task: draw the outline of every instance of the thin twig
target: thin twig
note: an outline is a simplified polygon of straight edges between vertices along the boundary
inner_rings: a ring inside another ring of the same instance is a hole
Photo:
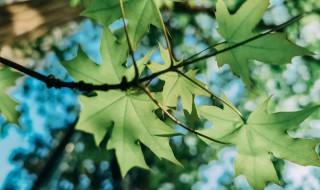
[[[139,72],[138,68],[134,55],[134,51],[130,40],[128,31],[125,20],[125,14],[123,5],[123,1],[122,0],[118,0],[120,1],[120,6],[121,12],[124,28],[127,41],[127,42],[129,49],[130,54],[132,58],[133,63],[135,72],[135,75],[134,80],[138,80],[139,76]]]
[[[288,21],[276,27],[265,32],[252,37],[241,42],[237,43],[233,45],[223,49],[219,51],[214,52],[210,54],[188,61],[182,61],[181,63],[169,68],[162,71],[157,72],[145,77],[140,79],[139,82],[144,82],[157,77],[163,74],[174,70],[187,65],[193,64],[202,60],[221,54],[228,51],[239,47],[253,41],[265,36],[269,34],[285,27],[302,18],[304,16],[301,14],[299,15],[294,17]]]
[[[152,79],[148,81],[144,84],[146,87],[149,86],[153,79]]]
[[[219,97],[215,94],[209,90],[199,84],[192,79],[188,76],[179,70],[175,70],[174,72],[176,72],[184,77],[194,84],[199,87],[203,90],[211,95],[211,97],[215,98],[220,101],[224,104],[228,106],[230,108],[237,113],[244,123],[246,123],[246,119],[244,118],[240,112],[227,102]]]
[[[226,42],[227,41],[223,41],[223,42],[218,43],[210,46],[193,55],[183,61],[187,61],[194,58],[195,57],[196,57],[206,51],[215,47],[216,46]]]
[[[182,127],[188,131],[202,137],[212,141],[215,142],[222,144],[230,144],[212,138],[201,133],[195,130],[190,128],[179,121],[163,107],[156,99],[149,90],[149,89],[145,87],[141,82],[139,85],[142,90],[144,90],[144,91],[149,97],[164,113],[167,116],[178,125]]]
[[[174,61],[171,48],[170,42],[168,37],[167,30],[162,17],[161,13],[159,9],[157,9],[157,13],[159,18],[161,22],[161,26],[163,31],[166,43],[168,50],[171,63],[170,62],[171,66],[174,66]],[[153,1],[153,2],[156,7],[156,4],[154,0]]]
[[[180,67],[192,64],[200,61],[225,52],[236,48],[240,46],[244,45],[255,40],[265,36],[269,34],[285,27],[295,22],[303,17],[303,14],[299,14],[301,15],[298,15],[276,27],[265,32],[257,35],[248,39],[233,45],[216,52],[206,55],[203,56],[190,61],[184,61],[180,63],[178,67]]]

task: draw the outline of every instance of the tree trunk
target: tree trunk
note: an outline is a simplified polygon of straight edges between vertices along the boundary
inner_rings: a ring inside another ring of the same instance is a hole
[[[34,39],[43,35],[49,31],[54,27],[59,26],[67,22],[72,20],[76,20],[80,19],[79,15],[82,8],[71,8],[68,0],[28,0],[28,1],[7,5],[0,7],[0,45],[6,45],[15,43],[22,39]]]

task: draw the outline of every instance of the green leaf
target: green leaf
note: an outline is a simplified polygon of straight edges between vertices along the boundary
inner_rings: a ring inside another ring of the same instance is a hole
[[[176,164],[181,165],[174,156],[171,148],[169,145],[169,138],[163,136],[171,136],[177,133],[154,115],[154,111],[157,107],[146,94],[140,94],[128,92],[114,91],[115,90],[105,93],[98,93],[98,96],[92,98],[80,97],[80,101],[83,106],[77,128],[78,129],[94,134],[95,141],[98,145],[102,140],[108,131],[112,129],[111,137],[107,144],[107,149],[115,149],[118,162],[123,176],[133,167],[135,166],[147,169],[149,168],[146,164],[142,153],[140,143],[142,143],[150,149],[154,154],[160,158],[164,158]]]
[[[289,63],[291,62],[292,57],[302,55],[310,54],[309,51],[288,41],[285,34],[279,33],[272,33],[236,48],[215,56],[220,67],[225,64],[229,64],[232,71],[242,79],[246,86],[252,87],[252,82],[250,78],[249,65],[250,60],[257,60],[263,62],[275,64],[279,65]],[[216,15],[219,25],[218,32],[226,41],[226,42],[215,47],[217,50],[221,50],[258,35],[258,33],[252,32],[260,21],[269,4],[269,0],[247,0],[234,15],[230,14],[223,0],[218,0],[216,6],[217,11]]]
[[[111,84],[119,84],[124,76],[127,69],[125,65],[128,55],[128,47],[125,41],[119,42],[113,35],[110,30],[104,28],[102,36],[101,43],[102,66],[96,64],[85,54],[81,48],[79,48],[77,56],[73,60],[65,62],[64,65],[69,72],[71,76],[78,80],[82,80],[96,84],[102,84],[106,83]]]
[[[153,0],[123,0],[124,10],[126,18],[128,21],[128,29],[129,37],[132,43],[134,49],[136,49],[139,42],[142,38],[148,31],[151,24],[161,29],[161,20],[158,15],[158,9],[156,5]],[[121,13],[120,9],[119,0],[92,0],[91,4],[85,9],[82,15],[96,20],[104,26],[108,26],[121,18]]]
[[[179,163],[175,158],[171,149],[168,136],[176,135],[176,132],[156,117],[154,111],[157,107],[147,95],[139,92],[124,92],[116,90],[111,90],[107,92],[97,92],[97,96],[89,98],[82,96],[80,98],[82,109],[79,120],[77,125],[77,129],[93,134],[96,143],[100,144],[108,131],[112,130],[110,138],[107,143],[107,148],[115,150],[120,169],[123,176],[133,167],[137,166],[143,168],[148,169],[143,156],[140,144],[141,142],[146,146],[160,158],[164,158],[179,165]],[[104,30],[101,47],[101,53],[103,56],[103,61],[102,65],[98,65],[93,62],[79,48],[78,56],[74,59],[63,64],[69,72],[76,80],[82,80],[95,83],[117,83],[121,82],[122,77],[125,76],[130,80],[134,77],[134,71],[133,67],[128,68],[124,67],[124,60],[122,56],[127,55],[127,51],[126,47],[118,42],[109,30]],[[136,63],[140,72],[142,72],[151,56],[152,51]]]
[[[182,104],[185,109],[190,113],[192,112],[192,104],[194,100],[194,95],[199,95],[210,96],[209,94],[200,88],[195,84],[196,83],[200,84],[201,86],[205,87],[205,84],[195,78],[197,70],[189,70],[186,75],[192,79],[193,79],[194,83],[192,82],[181,75],[175,72],[168,72],[158,77],[162,80],[166,82],[163,88],[163,102],[166,106],[175,107],[177,106],[178,98],[181,98]],[[170,63],[171,63],[168,50],[159,45],[160,50],[161,54],[164,64],[160,64],[154,62],[147,66],[154,73],[164,70],[170,67]],[[178,61],[173,64],[178,64]]]
[[[113,36],[110,30],[104,29],[103,31],[101,44],[102,66],[95,63],[85,54],[81,48],[78,49],[77,56],[73,59],[69,61],[64,62],[64,67],[68,70],[69,74],[79,81],[82,80],[90,83],[99,84],[119,84],[125,75],[129,81],[134,78],[134,67],[127,68],[126,63],[128,55],[128,47],[126,41],[120,42]],[[140,74],[141,74],[154,51],[152,49],[147,55],[137,62],[137,64]]]
[[[165,6],[166,7],[171,8],[169,9],[173,8],[174,4],[174,1],[172,0],[154,0],[158,8],[159,7],[160,8]]]
[[[271,160],[272,156],[283,159],[305,166],[307,165],[320,166],[320,160],[318,155],[315,150],[316,147],[320,142],[319,140],[293,138],[288,135],[287,131],[295,128],[311,114],[320,107],[318,106],[304,110],[295,112],[288,112],[270,113],[267,111],[268,99],[254,111],[249,117],[246,123],[230,108],[226,106],[222,109],[211,106],[203,106],[198,108],[199,114],[213,123],[212,127],[206,130],[198,131],[217,140],[237,145],[238,155],[235,162],[235,172],[236,176],[243,174],[247,179],[250,185],[255,189],[264,189],[268,181],[279,185],[279,181]],[[203,139],[207,144],[213,143]],[[225,101],[229,101],[224,97]]]
[[[0,70],[0,111],[6,118],[8,122],[18,124],[18,122],[19,112],[15,109],[18,104],[16,101],[12,100],[8,95],[6,91],[7,87],[12,86],[14,85],[17,78],[21,76],[18,72],[14,72],[9,69],[11,68],[5,67],[4,69]]]

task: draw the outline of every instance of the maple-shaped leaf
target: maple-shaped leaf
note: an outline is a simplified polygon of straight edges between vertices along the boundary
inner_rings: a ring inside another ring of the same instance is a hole
[[[161,19],[158,14],[158,10],[157,6],[153,0],[123,0],[124,9],[125,15],[125,19],[127,20],[129,37],[132,42],[133,48],[135,50],[139,42],[142,38],[148,31],[151,24],[161,29]],[[119,0],[92,0],[88,7],[83,11],[82,15],[96,20],[104,26],[108,26],[121,18],[121,14]]]
[[[196,83],[194,83],[189,80],[176,72],[168,72],[158,77],[165,82],[163,89],[163,102],[166,106],[175,107],[177,106],[178,98],[181,98],[182,104],[184,108],[190,113],[192,112],[192,103],[194,99],[194,95],[198,95],[211,96],[195,84],[197,83],[205,88],[205,84],[195,78],[197,70],[190,70],[185,74]],[[164,64],[161,64],[154,62],[148,65],[148,68],[154,73],[165,70],[170,67],[171,62],[168,50],[159,45],[160,50],[162,59],[164,62]],[[175,65],[179,63],[174,61]]]
[[[146,146],[156,155],[160,158],[164,158],[176,164],[181,165],[174,156],[171,148],[169,144],[169,137],[177,133],[164,123],[155,115],[154,111],[157,107],[146,94],[142,93],[123,92],[113,90],[106,93],[98,92],[98,96],[92,98],[80,97],[80,101],[82,104],[82,111],[77,126],[78,129],[94,134],[94,137],[97,144],[101,142],[108,131],[112,130],[111,136],[107,144],[107,149],[115,149],[122,176],[124,176],[131,168],[136,166],[147,169],[149,168],[146,164],[142,152],[140,142]]]
[[[64,65],[70,74],[72,76],[77,79],[96,84],[102,84],[106,83],[111,84],[119,84],[127,71],[125,64],[128,56],[128,44],[124,41],[119,42],[110,30],[104,28],[101,39],[101,48],[100,50],[102,58],[102,66],[95,63],[85,54],[81,48],[79,48],[77,56],[73,60],[64,62]]]
[[[18,124],[18,122],[19,112],[15,109],[18,104],[16,101],[12,100],[8,95],[6,91],[7,87],[12,86],[14,85],[17,78],[21,76],[22,75],[17,72],[15,72],[11,71],[9,67],[5,67],[2,69],[0,69],[0,113],[4,115],[6,117],[7,121],[13,123]]]
[[[279,65],[289,63],[291,62],[292,57],[302,55],[310,54],[309,51],[288,41],[285,34],[281,33],[272,33],[245,44],[216,56],[216,59],[220,67],[225,64],[229,64],[233,73],[239,76],[248,87],[252,88],[252,82],[250,78],[249,65],[250,60],[256,60],[267,63],[275,64]],[[215,47],[218,51],[239,43],[258,35],[258,34],[253,31],[261,19],[269,4],[269,0],[247,0],[234,15],[230,14],[223,0],[218,0],[216,6],[216,17],[219,24],[217,32],[227,41]]]
[[[267,111],[268,99],[253,112],[245,123],[234,110],[225,105],[223,109],[211,106],[203,106],[198,108],[199,114],[213,123],[212,127],[206,130],[198,131],[203,134],[223,142],[234,144],[237,146],[238,154],[235,163],[235,176],[244,175],[251,186],[255,189],[264,189],[268,181],[279,185],[279,181],[271,159],[274,156],[280,159],[284,159],[303,166],[309,165],[320,166],[320,158],[315,150],[320,141],[318,140],[295,138],[288,135],[287,131],[298,127],[300,123],[306,119],[311,114],[320,107],[318,106],[300,111],[294,112],[286,112],[270,113]],[[213,143],[203,139],[207,144]],[[231,104],[224,96],[224,100]]]
[[[132,91],[124,92],[117,90],[112,90],[105,92],[97,92],[97,96],[89,98],[83,96],[79,97],[82,109],[76,128],[93,134],[96,143],[99,144],[106,135],[106,133],[111,131],[111,136],[107,144],[107,149],[115,149],[116,154],[120,169],[123,176],[133,167],[148,168],[144,159],[141,148],[141,143],[148,147],[152,152],[160,158],[164,158],[179,165],[180,164],[176,159],[169,144],[169,136],[176,135],[175,131],[164,123],[155,115],[154,110],[158,108],[147,95],[141,92]],[[67,61],[64,65],[71,75],[77,80],[82,80],[96,84],[111,83],[117,84],[121,82],[123,76],[126,76],[130,81],[134,76],[134,71],[133,67],[127,68],[124,65],[124,57],[127,58],[127,49],[125,45],[118,42],[109,30],[104,30],[102,38],[101,51],[103,61],[101,65],[97,65],[89,59],[81,49],[79,49],[77,57],[71,61]],[[152,51],[143,58],[137,62],[140,72],[142,72],[151,56]]]

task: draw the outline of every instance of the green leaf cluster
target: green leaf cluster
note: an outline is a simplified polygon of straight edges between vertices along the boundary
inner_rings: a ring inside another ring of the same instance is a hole
[[[174,130],[161,121],[154,112],[157,108],[155,104],[149,99],[147,95],[135,90],[129,90],[125,92],[118,90],[113,90],[106,92],[97,92],[98,96],[90,98],[84,97],[80,97],[80,101],[82,105],[82,109],[79,120],[77,125],[77,129],[85,131],[94,135],[95,141],[98,145],[111,130],[111,136],[107,144],[107,149],[115,149],[118,162],[123,176],[133,167],[137,166],[143,168],[148,169],[143,156],[140,143],[142,143],[146,146],[160,158],[164,158],[179,165],[179,163],[175,158],[169,144],[169,137],[177,133]],[[134,72],[133,67],[128,68],[124,65],[127,54],[127,44],[124,42],[120,44],[108,29],[103,31],[102,39],[101,52],[106,52],[102,54],[102,65],[98,65],[88,58],[80,48],[77,57],[64,63],[65,67],[76,80],[83,80],[100,84],[106,83],[111,84],[120,83],[125,75],[130,81],[134,76]],[[136,63],[142,72],[152,53],[152,51]]]
[[[319,156],[315,150],[320,141],[318,140],[291,138],[287,132],[292,129],[294,129],[311,114],[319,108],[319,106],[295,112],[288,112],[270,113],[267,111],[268,99],[255,109],[250,115],[247,121],[243,121],[232,109],[226,106],[222,109],[214,106],[203,106],[198,108],[200,115],[212,122],[213,126],[206,130],[202,130],[201,133],[227,143],[236,144],[238,153],[235,163],[235,176],[244,175],[247,179],[250,185],[255,189],[263,189],[269,181],[270,182],[280,185],[275,169],[271,160],[273,156],[283,159],[305,166],[307,165],[320,166]],[[203,139],[207,144],[213,144],[209,140]],[[225,96],[224,100],[229,102]]]
[[[250,76],[249,64],[251,59],[267,63],[275,64],[279,65],[289,63],[291,62],[292,57],[302,55],[307,55],[311,53],[307,50],[288,41],[285,34],[275,32],[248,43],[241,45],[241,47],[231,50],[221,54],[217,55],[216,59],[220,67],[225,64],[229,64],[233,72],[242,79],[246,86],[252,88],[253,86]],[[230,14],[223,0],[218,0],[216,7],[217,11],[216,16],[219,24],[218,33],[227,41],[215,47],[218,51],[229,47],[238,43],[240,43],[257,35],[258,33],[254,32],[256,26],[260,21],[269,4],[269,0],[263,0],[259,1],[253,0],[247,0],[234,15]]]
[[[205,84],[195,78],[196,70],[190,70],[184,74],[193,80],[192,82],[186,78],[175,72],[168,72],[158,77],[165,82],[165,86],[164,84],[162,95],[163,93],[163,102],[166,106],[175,107],[177,106],[178,100],[180,98],[182,102],[183,107],[190,113],[192,112],[193,99],[194,95],[210,96],[211,95],[204,91],[195,84],[196,83],[205,88]],[[162,58],[165,64],[161,64],[154,62],[148,65],[148,66],[153,73],[156,73],[164,70],[170,67],[170,63],[171,63],[168,50],[164,49],[160,44],[159,46]],[[176,66],[179,62],[175,62]]]
[[[161,159],[165,159],[177,165],[182,165],[175,157],[169,142],[171,137],[178,134],[173,127],[168,125],[154,112],[158,109],[177,124],[191,132],[198,135],[200,139],[211,145],[219,142],[236,145],[238,154],[235,164],[236,175],[244,175],[253,189],[263,189],[268,182],[280,184],[271,159],[275,157],[303,165],[320,166],[320,159],[315,150],[320,140],[293,138],[287,132],[298,127],[300,123],[317,110],[320,106],[294,112],[287,112],[271,113],[267,111],[269,99],[264,102],[246,119],[241,114],[224,95],[220,98],[206,89],[206,84],[196,79],[197,70],[186,66],[187,61],[177,61],[173,58],[166,30],[158,8],[156,2],[152,0],[92,0],[81,15],[97,20],[102,25],[103,31],[100,50],[102,58],[102,65],[94,63],[80,48],[75,58],[63,64],[75,81],[83,81],[97,85],[116,85],[128,81],[129,87],[125,89],[115,89],[96,92],[96,96],[91,97],[83,96],[79,97],[82,108],[77,125],[77,129],[93,134],[95,142],[98,146],[107,138],[106,148],[115,152],[122,176],[126,175],[131,168],[136,167],[149,169],[142,151],[142,144],[148,148],[156,156]],[[244,42],[260,34],[255,29],[269,5],[269,0],[247,0],[235,14],[230,14],[223,0],[217,0],[216,9],[216,18],[219,24],[218,33],[226,40],[215,47],[218,66],[229,64],[233,73],[241,78],[247,87],[253,88],[249,64],[254,60],[277,65],[289,63],[294,56],[309,55],[309,51],[288,41],[285,34],[277,32],[262,35],[258,38],[248,42]],[[134,56],[133,51],[137,49],[142,38],[148,33],[151,24],[164,31],[167,49],[159,45],[160,53],[164,64],[149,63],[154,50],[151,51],[138,61],[133,60],[133,64],[130,68],[127,64],[128,56]],[[6,68],[0,71],[0,110],[10,122],[17,123],[18,113],[15,109],[16,103],[9,98],[5,92],[7,87],[13,85],[19,74]],[[194,130],[186,126],[171,115],[169,109],[175,110],[180,100],[186,112],[186,117],[191,116],[212,122],[214,126],[205,130]],[[212,105],[195,107],[194,96],[204,96],[216,99],[221,102],[223,108]],[[126,38],[120,38],[110,30],[110,25],[121,19],[125,20],[124,26]],[[164,83],[160,92],[149,92],[145,84],[158,77]],[[241,46],[234,48],[229,48],[237,44]],[[146,82],[145,77],[151,77]],[[123,4],[123,12],[120,8]]]

